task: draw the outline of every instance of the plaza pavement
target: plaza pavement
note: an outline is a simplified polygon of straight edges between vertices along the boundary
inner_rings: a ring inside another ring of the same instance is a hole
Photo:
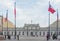
[[[9,39],[4,40],[0,40],[1,41],[47,41],[46,38],[47,37],[20,37],[19,40],[15,39],[11,38],[13,39],[7,40]],[[59,39],[55,40],[52,39],[52,38],[48,41],[60,41]]]

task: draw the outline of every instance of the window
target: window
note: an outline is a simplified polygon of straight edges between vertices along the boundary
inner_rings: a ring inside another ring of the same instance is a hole
[[[13,31],[12,34],[13,36]]]
[[[41,31],[40,34],[41,36]]]
[[[43,35],[45,35],[45,32],[43,32]]]
[[[20,31],[19,34],[20,36]]]
[[[9,32],[7,32],[7,35],[9,35]]]
[[[32,27],[32,29],[35,29],[35,27]]]
[[[36,28],[39,29],[39,27]]]
[[[24,35],[24,30],[22,34]]]
[[[32,31],[30,35],[33,36],[33,32]]]
[[[4,35],[6,35],[6,32],[4,32]]]
[[[59,34],[60,36],[60,31]]]
[[[47,34],[49,33],[51,32],[47,32]]]
[[[35,35],[37,35],[37,32],[35,32]]]
[[[28,35],[28,30],[27,32],[27,37]]]
[[[52,31],[51,34],[52,36]]]
[[[27,29],[27,27],[24,28]]]
[[[31,29],[31,27],[28,28]]]

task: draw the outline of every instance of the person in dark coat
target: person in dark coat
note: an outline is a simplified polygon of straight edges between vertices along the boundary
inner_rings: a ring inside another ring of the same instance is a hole
[[[49,32],[46,36],[47,40],[48,41],[50,39],[50,35]]]
[[[52,37],[54,41],[54,39],[57,39],[57,34],[55,32]]]
[[[10,39],[10,35],[8,35],[8,39]]]
[[[17,35],[17,39],[19,40],[19,35]]]
[[[6,40],[6,36],[5,34],[5,38]]]

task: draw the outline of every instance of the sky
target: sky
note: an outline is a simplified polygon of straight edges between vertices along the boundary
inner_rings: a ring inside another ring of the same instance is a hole
[[[55,10],[59,9],[58,10],[59,18],[60,20],[60,0],[4,0],[0,0],[0,15],[4,14],[3,15],[4,19],[6,17],[6,13],[7,11],[5,10],[8,10],[8,20],[12,22],[14,24],[15,24],[14,19],[14,2],[16,2],[16,26],[19,27],[23,27],[25,23],[26,24],[31,24],[31,20],[32,22],[32,24],[39,24],[41,28],[42,27],[47,27],[49,24],[49,13],[48,9],[49,5],[49,1],[50,1],[50,3]],[[50,24],[52,24],[55,20],[56,22],[56,16],[57,12],[56,12],[53,14],[50,13]]]

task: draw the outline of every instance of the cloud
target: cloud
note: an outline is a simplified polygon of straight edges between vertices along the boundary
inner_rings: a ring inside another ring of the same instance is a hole
[[[60,0],[54,0],[55,3],[59,3],[60,1]]]
[[[31,6],[31,7],[28,6],[29,8],[22,8],[22,11],[23,13],[20,13],[19,16],[17,20],[19,21],[20,20],[21,23],[22,23],[21,20],[23,21],[23,20],[25,20],[25,23],[30,22],[32,19],[33,23],[39,23],[42,26],[44,25],[44,26],[48,26],[44,24],[47,24],[47,21],[46,21],[48,18],[44,18],[48,16],[44,16],[48,14],[45,14],[46,12],[43,12],[44,10],[43,10],[47,3],[46,4],[43,3],[42,2],[40,3],[40,1],[37,2],[35,4],[33,3],[34,5]],[[17,23],[19,25],[19,23]],[[41,5],[42,4],[42,5]],[[43,16],[43,17],[42,16]],[[44,21],[45,20],[45,21]],[[46,22],[45,21],[46,21]],[[43,25],[42,24],[43,24]]]
[[[11,7],[12,5],[12,1],[10,0],[5,1],[7,0],[0,0],[0,4],[7,7]]]
[[[17,27],[23,26],[25,23],[30,23],[32,19],[33,23],[37,23],[41,24],[39,25],[43,27],[44,26],[48,26],[48,22],[49,14],[48,10],[49,0],[20,0],[16,0],[17,6],[16,4],[17,14]],[[13,22],[14,24],[14,0],[6,0],[8,1],[4,0],[0,0],[0,3],[1,7],[0,8],[3,8],[1,9],[5,11],[2,11],[5,15],[6,11],[4,10],[8,9],[9,11],[9,20]],[[53,8],[57,9],[55,8],[60,6],[56,5],[58,6],[54,6],[54,4],[55,2],[55,5],[58,4],[60,5],[59,3],[60,1],[58,0],[52,1],[50,0],[51,2],[51,6],[52,4]],[[52,15],[51,16],[51,23],[55,21],[56,20],[55,16],[56,18],[56,14]]]

